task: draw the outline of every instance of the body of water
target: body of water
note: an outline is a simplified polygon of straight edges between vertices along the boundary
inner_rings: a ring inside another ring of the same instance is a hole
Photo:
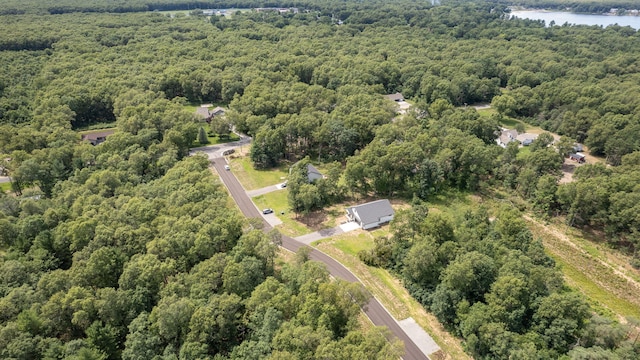
[[[579,14],[567,12],[536,10],[511,10],[511,15],[519,18],[523,18],[535,20],[544,20],[546,26],[549,26],[550,22],[554,21],[556,25],[562,25],[566,23],[578,25],[600,25],[604,27],[611,25],[617,24],[621,26],[629,26],[637,30],[640,29],[640,16],[625,16],[603,15]]]

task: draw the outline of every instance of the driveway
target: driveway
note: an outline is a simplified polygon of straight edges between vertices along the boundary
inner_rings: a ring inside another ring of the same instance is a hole
[[[315,241],[330,237],[344,233],[340,226],[332,228],[324,229],[315,232],[300,236],[296,237],[295,240],[308,245]]]
[[[428,355],[423,352],[390,314],[375,297],[371,297],[368,304],[362,309],[375,326],[386,326],[391,332],[396,337],[403,341],[405,354],[402,358],[406,360],[429,359]],[[217,171],[222,181],[228,189],[231,195],[244,215],[249,218],[262,218],[264,225],[264,231],[269,231],[273,227],[263,218],[261,213],[255,206],[233,173],[224,169],[225,161],[214,161],[213,166]],[[310,259],[324,263],[332,276],[346,281],[360,283],[359,279],[345,267],[333,258],[318,250],[312,248],[310,255]],[[282,247],[290,251],[296,252],[301,247],[306,245],[290,237],[282,235]]]
[[[283,184],[279,184],[275,185],[271,185],[263,188],[252,190],[246,192],[249,197],[254,197],[266,194],[275,191],[284,189],[286,189],[281,186]]]

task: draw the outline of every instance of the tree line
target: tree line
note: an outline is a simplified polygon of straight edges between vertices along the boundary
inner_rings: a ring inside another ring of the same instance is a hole
[[[415,298],[433,313],[449,331],[463,338],[466,350],[476,359],[544,359],[553,358],[584,359],[591,358],[632,359],[638,356],[640,350],[633,338],[633,325],[625,326],[594,314],[585,299],[567,288],[553,260],[546,255],[540,241],[533,238],[517,210],[503,207],[494,219],[490,219],[483,207],[464,207],[452,217],[428,212],[426,205],[417,200],[411,209],[398,212],[391,226],[392,236],[375,238],[375,248],[359,252],[360,259],[371,265],[387,268],[398,275]]]

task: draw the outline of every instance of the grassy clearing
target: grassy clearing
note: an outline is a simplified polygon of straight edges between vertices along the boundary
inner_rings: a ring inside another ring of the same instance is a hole
[[[213,135],[207,134],[207,138],[208,142],[206,144],[202,144],[196,139],[193,141],[190,147],[191,148],[201,147],[209,145],[213,145],[237,141],[240,139],[239,136],[234,133],[230,133],[228,137],[222,138],[221,138],[217,135]]]
[[[116,130],[115,122],[111,122],[113,123],[100,123],[92,124],[88,126],[81,128],[77,129],[78,133],[81,135],[85,135],[89,134],[98,133],[110,130]]]
[[[239,158],[231,159],[231,168],[235,175],[246,190],[253,190],[280,183],[284,181],[288,175],[288,166],[282,166],[278,168],[264,170],[260,170],[254,169],[253,165],[248,157],[241,157]]]
[[[476,111],[482,116],[488,116],[486,117],[499,113],[493,108],[485,108],[481,109],[477,109]]]
[[[357,257],[357,252],[362,249],[373,247],[373,237],[379,234],[388,234],[388,227],[384,227],[375,231],[375,235],[371,232],[359,230],[317,242],[314,246],[325,252],[339,261],[357,276],[368,290],[385,306],[396,319],[404,319],[410,316],[430,334],[442,349],[445,355],[437,358],[456,359],[471,359],[464,352],[459,340],[446,332],[434,316],[426,312],[422,306],[416,301],[411,296],[403,286],[401,282],[384,269],[365,266]]]
[[[5,182],[7,183],[0,183],[0,191],[3,192],[7,192],[12,190],[11,183],[9,182]]]
[[[341,236],[337,237],[334,241],[335,246],[347,254],[356,257],[359,251],[371,249],[375,246],[371,235],[363,231],[355,231],[352,233],[348,234],[348,236]]]
[[[308,228],[303,224],[296,220],[296,215],[289,210],[288,201],[288,190],[281,190],[254,197],[253,200],[256,205],[259,209],[272,208],[277,216],[284,223],[275,227],[285,235],[294,237],[306,234],[313,231]],[[284,215],[280,213],[284,211]]]
[[[531,153],[531,151],[529,147],[525,146],[521,147],[520,146],[517,156],[518,159],[522,159],[526,156]]]
[[[534,236],[542,239],[546,251],[560,266],[568,284],[585,294],[596,310],[606,315],[613,315],[621,320],[629,317],[640,318],[640,285],[637,272],[625,266],[624,260],[609,250],[600,248],[597,244],[581,239],[574,234],[572,229],[561,229],[559,225],[553,224],[543,224],[529,216],[525,217]]]

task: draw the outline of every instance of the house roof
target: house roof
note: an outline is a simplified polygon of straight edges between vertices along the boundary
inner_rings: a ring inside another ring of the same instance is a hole
[[[397,92],[394,94],[385,95],[385,99],[386,98],[390,100],[397,101],[404,101],[404,97],[401,93]]]
[[[323,176],[323,174],[316,168],[311,164],[307,164],[307,173],[308,175],[315,174],[321,176]]]
[[[199,106],[201,107],[198,107],[195,113],[198,115],[202,117],[207,118],[211,115],[210,114],[208,107],[204,106]]]
[[[104,130],[106,131],[88,133],[86,134],[82,134],[81,137],[82,140],[90,140],[88,141],[94,140],[94,141],[99,139],[100,138],[106,138],[107,136],[111,135],[116,131],[114,130]]]
[[[225,113],[227,111],[223,108],[218,106],[219,107],[216,107],[210,111],[209,112],[210,114],[215,115],[220,115]]]
[[[352,212],[358,213],[358,216],[363,224],[368,224],[379,221],[379,219],[385,216],[392,215],[395,213],[388,199],[383,199],[351,207],[346,210]]]
[[[529,133],[522,133],[516,135],[516,139],[521,142],[524,142],[525,140],[529,140],[532,141],[536,139],[537,139],[538,135],[537,134]],[[512,130],[514,131],[518,132],[516,130]]]
[[[518,133],[517,130],[511,129],[512,130],[503,129],[500,134],[500,135],[499,139],[501,143],[506,145],[507,144],[512,141],[517,140]]]

